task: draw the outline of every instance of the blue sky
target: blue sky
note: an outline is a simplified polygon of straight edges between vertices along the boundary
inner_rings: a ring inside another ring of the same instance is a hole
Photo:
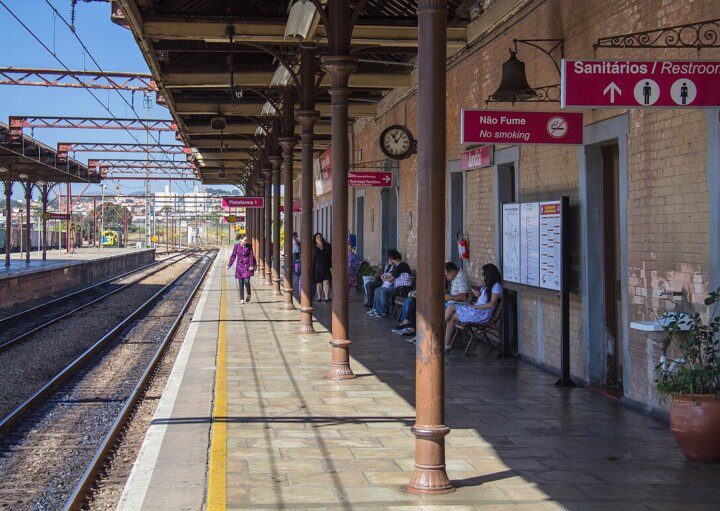
[[[110,22],[110,3],[100,2],[85,3],[81,0],[77,3],[75,22],[76,32],[104,71],[150,72],[130,31]],[[75,89],[17,86],[0,86],[0,119],[7,124],[10,115],[74,116],[109,117],[107,111],[84,89]],[[47,45],[68,68],[96,70],[95,65],[61,19],[57,18],[45,0],[2,0],[6,5]],[[3,35],[3,49],[0,53],[0,67],[15,67],[63,69],[57,60],[47,51],[0,5],[0,31]],[[60,141],[115,142],[134,142],[132,135],[123,130],[35,129],[34,137],[54,148]],[[135,117],[134,111],[120,98],[119,92],[91,89],[116,117]],[[136,93],[133,101],[130,92],[120,92],[143,118],[145,114],[141,93]],[[49,0],[64,18],[70,22],[70,0]],[[142,181],[121,181],[120,194],[143,190]],[[153,102],[153,106],[150,114],[152,118],[169,118],[169,111]],[[161,143],[176,143],[173,132],[152,132],[152,137],[158,137]],[[115,153],[103,155],[108,158],[142,158],[142,155]],[[78,153],[77,158],[85,163],[89,158],[103,157],[102,154]],[[192,188],[191,182],[174,182],[174,190],[183,190]],[[167,182],[153,182],[152,190],[161,190]],[[141,142],[145,142],[145,132],[131,132]],[[74,185],[73,192],[78,193],[84,186]],[[114,192],[118,182],[107,182]]]

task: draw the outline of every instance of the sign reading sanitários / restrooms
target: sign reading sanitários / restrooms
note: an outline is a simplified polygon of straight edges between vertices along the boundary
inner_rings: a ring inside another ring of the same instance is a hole
[[[461,144],[537,144],[560,145],[583,145],[583,113],[563,112],[510,111],[488,110],[463,110],[461,112]]]
[[[670,108],[715,107],[720,106],[720,61],[621,61],[599,60],[562,60],[562,88],[561,107],[659,107]]]

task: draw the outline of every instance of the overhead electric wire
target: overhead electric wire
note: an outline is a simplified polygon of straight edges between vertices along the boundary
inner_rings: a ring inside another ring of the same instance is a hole
[[[2,0],[0,0],[0,5],[5,8],[8,12],[31,36],[35,40],[72,76],[72,70],[58,57],[56,53],[49,48],[35,33],[32,29],[17,16],[13,10],[9,8],[7,4]],[[84,89],[91,95],[114,120],[119,122],[119,119],[113,113],[88,87],[78,80],[82,84]],[[134,140],[139,144],[141,143],[129,129],[123,128],[130,136]],[[57,11],[54,7],[50,4],[54,12],[63,19],[63,22],[67,25],[66,21]],[[141,119],[137,112],[133,109],[133,111],[138,119],[141,120]],[[83,43],[80,41],[85,51],[89,53]],[[90,58],[97,64],[93,56]],[[127,101],[123,96],[123,100]],[[158,139],[157,143],[161,143]],[[21,156],[27,157],[25,154]],[[69,175],[72,174],[65,172]],[[117,91],[122,96],[122,95]]]

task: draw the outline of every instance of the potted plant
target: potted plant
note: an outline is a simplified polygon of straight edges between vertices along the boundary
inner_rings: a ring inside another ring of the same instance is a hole
[[[672,398],[670,413],[670,426],[674,437],[687,459],[702,462],[720,462],[720,340],[717,335],[720,330],[720,316],[716,313],[720,302],[720,289],[708,295],[704,302],[710,309],[708,321],[704,322],[699,314],[695,313],[686,335],[677,338],[678,333],[682,332],[686,326],[682,322],[686,319],[678,313],[668,313],[662,317],[660,323],[670,339],[677,340],[681,356],[667,364],[663,362],[656,369],[658,376],[656,383],[658,391]]]
[[[361,279],[357,279],[359,288],[364,289],[367,282],[371,281],[375,279],[377,274],[376,272],[376,268],[371,265],[367,260],[363,260],[358,267],[356,274]]]

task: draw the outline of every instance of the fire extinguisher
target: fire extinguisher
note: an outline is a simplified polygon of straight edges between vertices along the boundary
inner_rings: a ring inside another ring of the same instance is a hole
[[[469,260],[469,248],[468,241],[465,239],[463,230],[459,230],[456,235],[458,240],[457,243],[458,253],[461,260]]]

